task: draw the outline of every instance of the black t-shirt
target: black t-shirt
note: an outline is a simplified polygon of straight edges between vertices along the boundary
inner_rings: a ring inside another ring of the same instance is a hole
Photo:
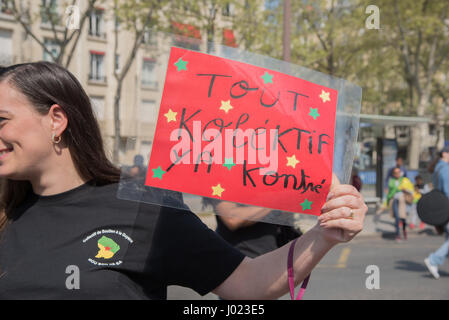
[[[217,226],[216,231],[221,237],[244,254],[249,257],[253,258],[274,250],[278,248],[277,242],[278,226],[274,224],[262,222],[256,222],[251,225],[239,228],[235,230],[230,230],[223,221],[220,215],[216,215]],[[222,201],[214,199],[207,198],[203,199],[203,204],[211,206],[215,208]],[[236,203],[237,206],[242,207],[247,207],[247,205]]]
[[[274,224],[261,222],[257,222],[249,226],[243,227],[233,231],[228,228],[223,222],[220,216],[216,216],[217,224],[216,232],[225,240],[247,256],[253,258],[274,250],[278,248],[276,239],[278,226]]]
[[[74,189],[54,196],[38,196],[31,193],[15,213],[15,217],[0,236],[0,299],[166,299],[168,285],[178,285],[188,287],[203,295],[218,287],[236,268],[242,261],[244,256],[201,222],[199,218],[189,211],[118,199],[116,195],[118,184],[95,186],[88,183]],[[148,199],[154,198],[160,200],[160,196],[146,191]],[[75,286],[78,273],[79,289]]]

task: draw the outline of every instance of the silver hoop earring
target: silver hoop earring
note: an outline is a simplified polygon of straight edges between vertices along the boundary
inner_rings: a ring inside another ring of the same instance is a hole
[[[57,137],[56,138],[56,134],[54,132],[52,135],[52,142],[56,144],[60,143],[61,139],[61,136]]]

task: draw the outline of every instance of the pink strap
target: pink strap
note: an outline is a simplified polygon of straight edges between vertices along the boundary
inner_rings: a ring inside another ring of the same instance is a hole
[[[297,239],[295,239],[291,244],[289,249],[288,258],[288,280],[289,284],[290,294],[292,300],[295,300],[294,295],[295,286],[294,285],[294,276],[293,261],[294,249]],[[296,300],[301,300],[305,292],[308,282],[310,278],[310,273],[304,280],[298,293]]]

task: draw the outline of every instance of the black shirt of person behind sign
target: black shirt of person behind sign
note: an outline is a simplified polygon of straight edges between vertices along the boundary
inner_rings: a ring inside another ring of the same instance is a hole
[[[216,215],[217,225],[216,232],[224,239],[248,257],[254,258],[274,250],[278,248],[277,240],[278,232],[278,226],[274,224],[262,222],[256,222],[249,226],[242,227],[233,231],[228,228],[223,222],[221,217]]]
[[[188,287],[203,295],[218,287],[240,264],[244,256],[207,227],[191,211],[164,207],[157,205],[121,200],[116,197],[118,184],[96,186],[88,183],[74,189],[54,196],[38,196],[31,193],[23,204],[15,211],[14,218],[1,235],[0,242],[0,299],[167,299],[167,285],[178,285]],[[74,279],[77,272],[80,278],[78,284]],[[156,201],[160,201],[156,195],[151,195]]]
[[[277,242],[277,238],[279,235],[279,226],[270,223],[260,222],[255,222],[248,226],[241,227],[235,230],[229,229],[223,221],[223,219],[220,215],[216,214],[216,219],[217,223],[216,232],[226,241],[247,256],[253,258],[277,249],[279,246]],[[203,206],[212,206],[214,209],[222,201],[210,198],[203,198]],[[236,206],[243,208],[248,207],[247,205],[235,203]]]

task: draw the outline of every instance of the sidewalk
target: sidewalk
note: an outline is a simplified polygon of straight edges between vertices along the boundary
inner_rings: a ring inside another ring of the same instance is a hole
[[[394,219],[388,211],[376,215],[376,208],[370,206],[365,217],[364,225],[363,229],[357,237],[364,236],[380,236],[384,238],[393,238],[395,232]],[[304,215],[299,218],[301,230],[307,230],[311,228],[316,222],[316,217]],[[411,231],[409,227],[406,231],[410,234],[427,233],[425,234],[434,233],[434,228],[426,225],[424,229],[419,229],[416,227]]]
[[[389,212],[386,212],[376,215],[376,209],[373,207],[369,207],[368,211],[365,217],[364,228],[357,237],[370,236],[380,236],[384,238],[394,238],[395,227],[394,226],[394,219]],[[304,232],[306,232],[316,224],[317,218],[316,216],[307,215],[303,214],[303,215],[298,216],[297,226]],[[199,215],[202,221],[211,229],[215,230],[216,224],[215,216],[211,213],[206,215]],[[420,233],[433,234],[434,232],[434,228],[426,225],[424,229],[415,228],[414,230],[407,229],[409,234],[422,234]]]

